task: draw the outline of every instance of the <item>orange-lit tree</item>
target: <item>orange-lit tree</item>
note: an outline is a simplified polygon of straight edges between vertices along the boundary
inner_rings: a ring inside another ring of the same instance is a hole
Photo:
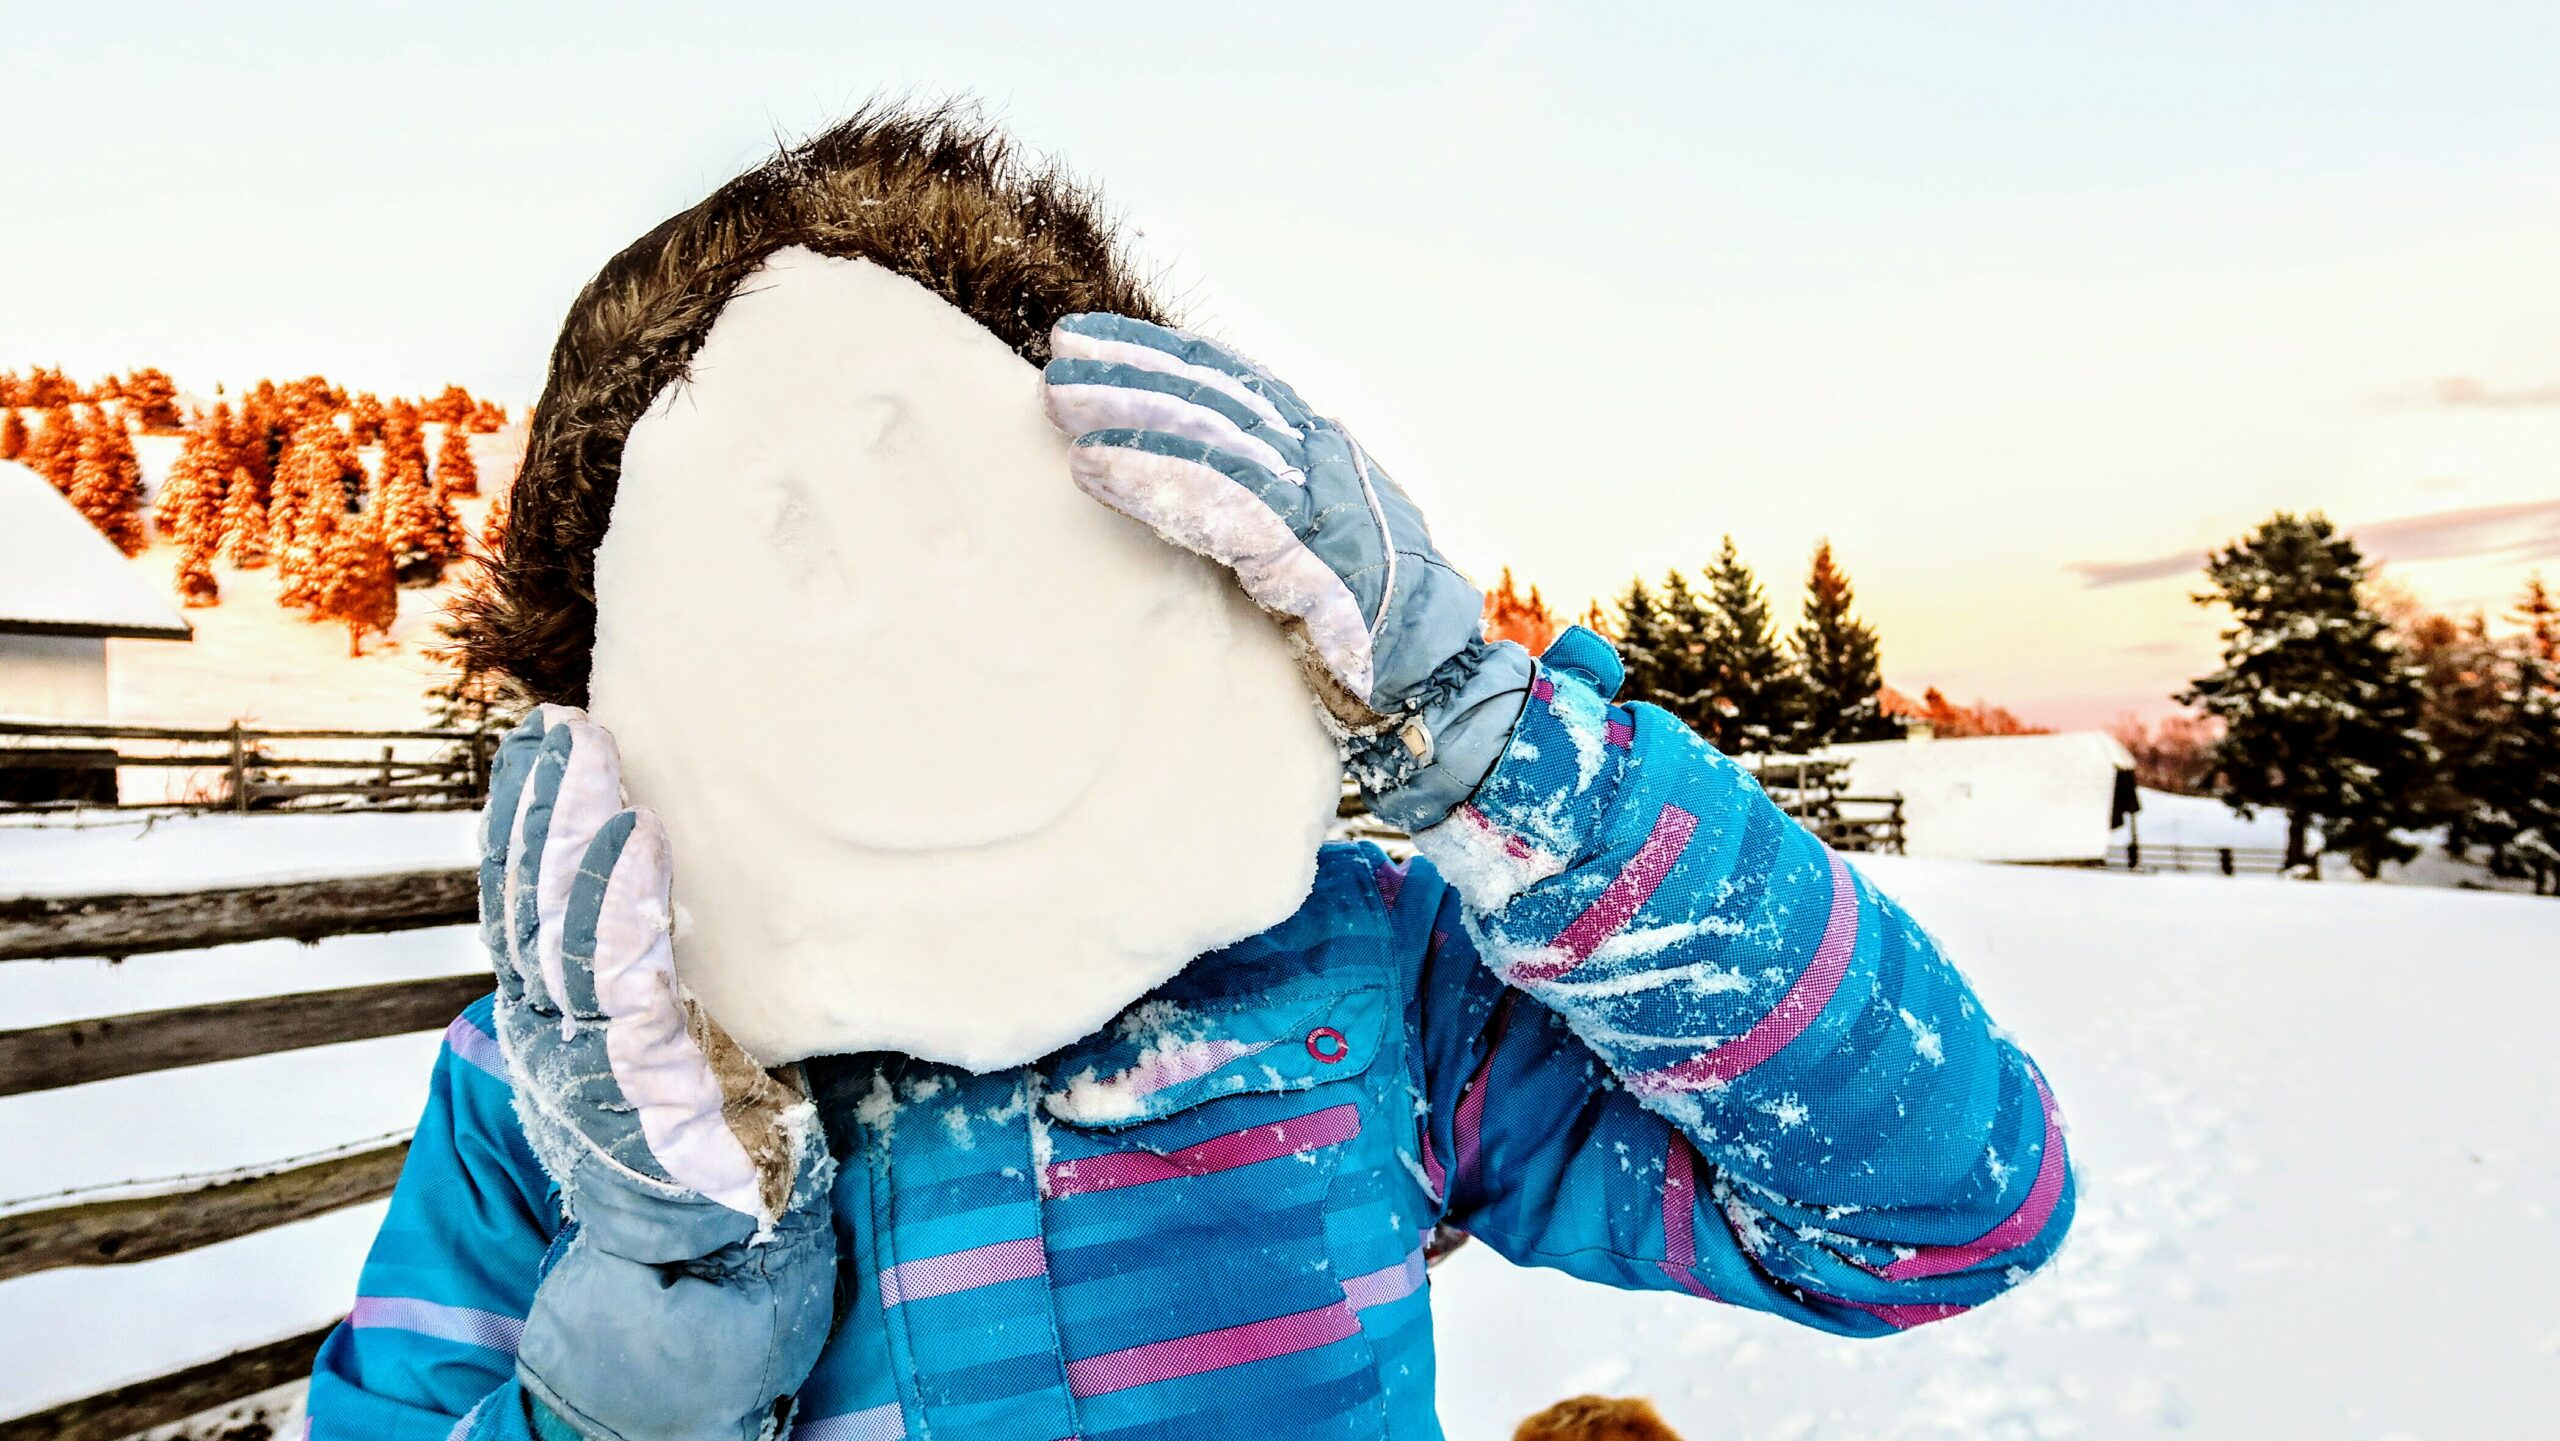
[[[141,553],[147,542],[140,468],[120,419],[95,410],[84,425],[69,498],[87,519],[128,557]]]
[[[177,404],[177,389],[171,376],[156,368],[144,368],[133,371],[114,381],[115,395],[125,405],[127,417],[147,434],[175,433],[185,425]]]
[[[1519,593],[1511,568],[1503,567],[1499,585],[1486,599],[1482,623],[1484,636],[1492,641],[1509,640],[1519,643],[1533,655],[1541,654],[1563,626],[1548,607],[1534,584],[1525,598]]]
[[[345,515],[323,548],[311,618],[344,624],[350,632],[350,657],[363,655],[362,644],[367,634],[387,635],[397,616],[397,583],[384,534],[384,513],[378,503],[362,513]]]
[[[288,606],[313,607],[313,619],[328,618],[315,606],[331,540],[341,528],[363,475],[345,432],[325,416],[305,423],[295,434],[278,466],[274,492],[269,501],[271,547],[277,558],[281,584],[279,600]]]
[[[227,482],[219,522],[222,553],[237,569],[261,569],[268,563],[270,527],[266,510],[254,477],[245,465],[235,465]]]
[[[11,408],[0,414],[0,461],[15,461],[21,458],[29,443],[29,432],[23,417],[17,409]]]
[[[45,409],[21,457],[22,462],[44,476],[59,491],[67,495],[71,489],[73,469],[79,457],[80,429],[68,408],[57,406]]]
[[[479,494],[480,485],[477,467],[470,450],[467,432],[463,426],[447,424],[437,449],[435,477],[447,496],[466,496]]]
[[[179,553],[177,584],[182,601],[190,607],[218,604],[219,590],[211,568],[223,538],[222,514],[223,488],[227,483],[223,447],[209,420],[190,430],[157,500],[153,518],[161,535],[170,540]]]

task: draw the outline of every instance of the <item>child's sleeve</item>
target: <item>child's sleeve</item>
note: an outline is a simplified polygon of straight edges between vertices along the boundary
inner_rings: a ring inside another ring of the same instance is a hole
[[[1426,861],[1385,875],[1404,953],[1422,957],[1417,1011],[1429,1108],[1425,1163],[1454,1223],[1510,1257],[1622,1286],[1678,1289],[1782,1314],[1842,1334],[1879,1335],[1958,1313],[2009,1289],[2057,1249],[2074,1200],[2058,1113],[2036,1068],[1991,1022],[1929,935],[1765,797],[1754,781],[1663,710],[1610,705],[1619,667],[1598,638],[1575,632],[1546,655],[1507,752],[1470,803],[1415,839]]]
[[[554,1441],[571,1433],[533,1408],[516,1379],[515,1350],[548,1252],[561,1226],[547,1180],[523,1139],[503,1061],[491,1032],[490,1002],[483,999],[452,1024],[433,1070],[428,1099],[384,1221],[361,1273],[350,1315],[320,1350],[308,1400],[311,1441]]]

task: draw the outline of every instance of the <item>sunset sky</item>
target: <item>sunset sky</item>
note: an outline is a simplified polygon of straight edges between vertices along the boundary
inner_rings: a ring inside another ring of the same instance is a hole
[[[2326,509],[2430,603],[2502,610],[2530,568],[2560,569],[2560,8],[2533,4],[1743,5],[857,5],[157,5],[12,7],[0,31],[0,367],[58,363],[81,375],[157,363],[190,387],[315,371],[377,391],[464,383],[517,404],[531,397],[565,300],[605,255],[771,147],[878,93],[976,94],[1025,140],[1099,180],[1199,326],[1252,349],[1347,423],[1428,506],[1447,549],[1486,576],[1505,562],[1571,607],[1639,572],[1702,565],[1729,530],[1790,611],[1809,549],[1831,536],[1885,638],[1888,679],[2074,726],[2147,710],[2212,661],[2215,617],[2190,602],[2197,556],[2279,507]]]

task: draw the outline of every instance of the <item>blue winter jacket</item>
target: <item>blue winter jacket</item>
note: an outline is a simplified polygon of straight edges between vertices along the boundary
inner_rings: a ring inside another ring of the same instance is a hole
[[[1660,709],[1612,706],[1616,659],[1585,634],[1549,650],[1505,756],[1468,806],[1416,839],[1423,858],[1401,867],[1371,846],[1328,846],[1306,905],[1270,932],[1201,958],[1106,1029],[1029,1068],[980,1076],[889,1054],[827,1058],[809,1069],[840,1174],[832,1198],[842,1260],[833,1331],[798,1398],[792,1434],[804,1441],[1197,1441],[1201,1438],[1439,1438],[1424,1240],[1438,1222],[1461,1228],[1508,1258],[1620,1287],[1679,1290],[1853,1336],[1882,1335],[1956,1314],[2009,1289],[2055,1251],[2074,1208],[2059,1119],[2036,1068],[1998,1031],[1927,934],[1768,801],[1749,777]],[[525,1144],[484,1000],[453,1023],[410,1154],[348,1319],[322,1350],[309,1401],[317,1441],[431,1441],[568,1435],[516,1382],[513,1347],[547,1261],[564,1242],[559,1199]],[[682,1386],[681,1358],[630,1362],[632,1387]]]

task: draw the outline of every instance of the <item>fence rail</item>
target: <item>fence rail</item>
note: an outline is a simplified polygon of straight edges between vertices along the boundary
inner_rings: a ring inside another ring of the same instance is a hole
[[[0,1095],[19,1094],[195,1065],[440,1028],[490,984],[483,974],[351,986],[0,1031]],[[105,895],[0,900],[0,962],[192,949],[262,939],[301,940],[467,923],[476,917],[476,873],[459,869],[228,888],[170,895]],[[377,1140],[323,1158],[198,1178],[166,1192],[64,1201],[0,1214],[0,1281],[54,1269],[132,1264],[181,1254],[382,1198],[393,1189],[409,1143]],[[110,1441],[211,1411],[307,1374],[326,1328],[0,1423],[0,1441]]]
[[[2132,870],[2166,871],[2183,873],[2214,872],[2227,876],[2246,874],[2280,875],[2284,870],[2284,851],[2275,847],[2215,846],[2135,842],[2110,848],[2106,864]]]
[[[139,806],[245,811],[324,805],[406,809],[467,809],[485,796],[498,733],[458,729],[373,730],[312,728],[170,727],[0,720],[0,811]],[[128,796],[120,776],[127,771],[173,773],[156,791]]]
[[[0,961],[67,956],[109,956],[196,949],[267,938],[312,941],[336,935],[391,931],[471,922],[477,915],[477,876],[458,869],[240,886],[186,893],[113,894],[0,900]]]
[[[9,1420],[0,1420],[0,1441],[113,1441],[222,1407],[308,1375],[332,1325],[236,1352],[173,1373]]]

